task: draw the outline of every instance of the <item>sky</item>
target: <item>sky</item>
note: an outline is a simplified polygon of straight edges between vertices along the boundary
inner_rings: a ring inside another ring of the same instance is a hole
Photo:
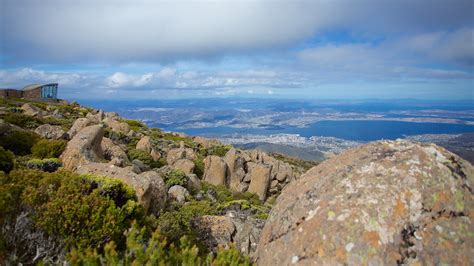
[[[209,97],[246,97],[319,99],[332,98],[357,99],[370,98],[461,99],[474,100],[474,0],[319,0],[307,1],[217,0],[213,1],[187,0],[154,1],[148,0],[127,1],[119,0],[0,0],[0,87],[20,88],[31,83],[59,82],[60,96],[67,99],[155,99]]]

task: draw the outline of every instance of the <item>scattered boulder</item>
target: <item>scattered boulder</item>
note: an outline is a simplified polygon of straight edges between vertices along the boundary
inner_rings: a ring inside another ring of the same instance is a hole
[[[187,189],[179,185],[173,185],[168,191],[168,199],[173,200],[174,200],[180,204],[181,204],[185,203],[186,199],[190,197],[190,195]]]
[[[151,157],[156,161],[159,161],[157,160],[161,159],[161,153],[156,150],[153,148],[150,153]]]
[[[33,105],[29,103],[26,103],[22,105],[21,108],[22,109],[24,114],[29,116],[38,117],[43,117],[47,113],[40,108]]]
[[[86,127],[92,125],[93,123],[92,121],[86,118],[78,118],[74,123],[70,129],[67,133],[68,138],[71,139],[81,130]]]
[[[287,265],[295,263],[321,265],[393,265],[397,264],[418,265],[473,265],[474,261],[472,255],[474,244],[473,227],[473,217],[474,197],[472,188],[474,184],[474,168],[470,163],[447,151],[433,144],[421,144],[408,141],[379,141],[352,149],[325,161],[310,170],[297,180],[290,183],[281,194],[266,223],[258,245],[257,256],[259,265]]]
[[[89,113],[87,113],[86,118],[90,120],[94,123],[100,123],[104,118],[105,120],[105,115],[103,111],[102,110],[98,110],[95,114]]]
[[[187,186],[189,189],[197,191],[202,189],[202,186],[201,181],[197,176],[196,174],[188,174],[187,177]]]
[[[107,118],[103,120],[107,126],[108,127],[113,131],[127,135],[130,131],[130,127],[127,123],[116,120],[116,119]]]
[[[250,184],[247,191],[258,195],[259,199],[263,201],[266,199],[267,191],[269,187],[270,182],[270,178],[271,166],[249,162],[247,165],[249,169],[248,177],[250,175]]]
[[[43,124],[35,129],[35,133],[46,139],[53,139],[57,140],[58,139],[62,139],[66,138],[66,132],[59,126],[55,126],[48,124]]]
[[[77,167],[83,164],[91,162],[100,162],[103,158],[103,153],[101,144],[104,132],[102,126],[98,125],[94,125],[85,128],[78,132],[74,138],[70,141],[68,143],[65,150],[60,157],[63,164],[64,168],[74,171]]]
[[[139,174],[134,173],[130,168],[122,168],[103,163],[88,163],[90,164],[85,164],[78,167],[76,172],[80,174],[93,174],[97,175],[117,178],[123,181],[134,189],[137,195],[138,200],[143,206],[146,212],[157,215],[165,206],[167,198],[167,190],[166,185],[160,175],[153,171],[149,171]]]
[[[132,161],[133,166],[139,169],[134,171],[138,173],[149,171],[151,170],[150,166],[147,165],[141,161],[137,159],[136,159]]]
[[[103,137],[105,138],[102,139],[101,146],[105,159],[110,161],[114,160],[114,165],[119,166],[124,166],[130,164],[130,162],[126,153],[121,147],[108,138]]]
[[[187,175],[193,173],[195,166],[194,162],[190,160],[186,159],[181,159],[177,161],[171,166],[175,169],[180,170]]]
[[[206,246],[210,249],[215,252],[221,247],[228,248],[232,242],[232,237],[235,231],[235,226],[232,221],[232,219],[226,216],[218,216],[206,215],[204,216],[198,217],[191,221],[192,226],[194,227],[199,234],[199,236],[203,241]]]
[[[185,148],[184,145],[180,145],[182,147],[169,150],[167,156],[167,161],[168,165],[172,165],[177,161],[181,159],[187,159],[193,161],[197,158],[197,157],[193,149],[189,148]]]
[[[146,152],[150,154],[153,148],[152,141],[151,143],[151,138],[148,136],[143,136],[145,137],[141,138],[139,142],[137,143],[136,148],[137,150],[141,150]]]
[[[225,185],[226,183],[226,176],[227,166],[224,160],[217,156],[212,156],[214,155],[210,156],[207,156],[204,161],[204,169],[205,167],[203,178],[204,181],[214,185]]]
[[[197,143],[203,147],[204,148],[209,148],[215,146],[222,145],[222,143],[215,139],[211,139],[202,137],[200,136],[195,136],[197,137],[193,137],[193,142]]]

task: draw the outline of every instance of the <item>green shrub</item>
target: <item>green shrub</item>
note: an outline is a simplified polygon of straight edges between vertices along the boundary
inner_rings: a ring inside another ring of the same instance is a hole
[[[165,183],[170,187],[175,185],[186,186],[187,182],[187,178],[185,173],[180,170],[173,169],[165,174],[163,177]]]
[[[63,152],[66,147],[67,143],[67,141],[63,140],[53,140],[43,139],[39,141],[38,141],[31,149],[33,156],[41,159],[48,158],[59,158],[59,157]]]
[[[29,129],[33,129],[37,127],[42,124],[41,119],[19,113],[9,113],[3,118],[5,122],[16,125],[20,127]]]
[[[204,162],[202,158],[202,157],[199,156],[199,158],[195,160],[194,161],[195,167],[193,172],[194,172],[201,180],[204,174]]]
[[[197,152],[203,157],[207,157],[205,156],[213,155],[221,157],[225,156],[225,154],[233,147],[230,145],[218,145],[207,148],[201,149]]]
[[[159,162],[157,162],[153,159],[151,155],[144,151],[135,149],[130,149],[128,152],[128,156],[131,161],[135,160],[135,159],[139,160],[152,168],[157,168],[161,167]]]
[[[139,132],[140,130],[141,129],[147,127],[141,122],[136,120],[132,120],[124,119],[123,122],[127,123],[130,127],[130,129],[135,130],[133,131]]]
[[[6,149],[12,151],[16,155],[26,155],[31,153],[31,149],[37,142],[41,138],[37,134],[27,131],[14,131],[6,135],[0,136],[0,146]]]
[[[186,236],[190,237],[191,241],[195,239],[195,233],[192,228],[190,224],[191,220],[199,216],[216,214],[216,210],[209,201],[204,200],[200,201],[192,201],[188,202],[184,205],[180,206],[176,205],[172,205],[167,211],[162,213],[158,218],[158,225],[162,234],[166,237],[173,242],[178,241],[181,237]]]
[[[0,146],[0,171],[2,171],[6,173],[8,173],[13,169],[14,165],[14,161],[15,157],[13,153],[7,150]]]
[[[115,242],[110,242],[105,246],[103,255],[99,255],[95,250],[89,249],[84,252],[75,250],[69,254],[68,258],[71,265],[121,265],[125,266],[136,265],[213,265],[219,266],[222,265],[252,265],[249,259],[243,256],[234,248],[226,250],[221,250],[214,256],[211,254],[204,258],[199,255],[199,248],[194,245],[185,237],[181,238],[177,245],[169,244],[166,238],[157,229],[149,238],[144,229],[140,229],[135,223],[127,234],[126,249],[123,253],[117,252]]]
[[[91,176],[82,176],[66,171],[60,171],[52,173],[30,170],[13,170],[5,181],[0,184],[0,218],[25,208],[32,210],[32,217],[36,226],[49,234],[61,237],[69,249],[75,247],[79,249],[91,248],[101,250],[106,243],[113,240],[123,248],[125,243],[123,232],[131,226],[131,222],[135,219],[142,219],[143,211],[136,201],[136,197],[130,188],[120,181]]]
[[[39,170],[47,172],[55,172],[58,168],[62,166],[62,163],[56,158],[50,158],[46,159],[33,159],[29,160],[26,164],[27,169]]]

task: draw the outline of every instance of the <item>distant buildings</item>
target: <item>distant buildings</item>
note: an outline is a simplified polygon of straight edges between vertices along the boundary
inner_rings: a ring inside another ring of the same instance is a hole
[[[36,100],[57,100],[58,84],[56,83],[52,83],[50,84],[43,84],[45,85],[35,84],[29,85],[20,90],[12,89],[0,89],[0,98],[22,98]]]

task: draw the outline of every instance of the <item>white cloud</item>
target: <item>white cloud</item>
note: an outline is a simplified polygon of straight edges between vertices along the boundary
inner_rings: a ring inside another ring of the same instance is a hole
[[[291,45],[319,33],[334,29],[350,29],[355,32],[385,36],[443,30],[473,26],[471,0],[425,0],[415,1],[371,0],[349,1],[344,0],[322,1],[317,0],[273,1],[260,0],[246,1],[225,0],[221,1],[193,0],[157,1],[146,0],[132,1],[91,0],[73,1],[51,0],[38,1],[34,0],[3,0],[1,5],[0,30],[2,52],[14,60],[35,60],[53,62],[87,62],[118,61],[123,62],[152,61],[163,61],[184,58],[212,57],[236,53],[247,53]]]

